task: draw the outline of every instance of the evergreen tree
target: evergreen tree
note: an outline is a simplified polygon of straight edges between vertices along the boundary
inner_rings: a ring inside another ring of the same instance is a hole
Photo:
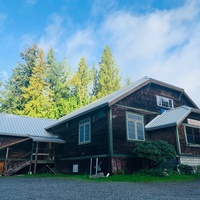
[[[25,100],[22,94],[24,92],[20,89],[23,87],[28,87],[29,85],[30,78],[32,74],[33,69],[35,65],[36,59],[37,61],[39,48],[38,46],[34,44],[30,48],[26,49],[25,50],[24,52],[20,53],[20,56],[24,62],[23,64],[19,62],[17,67],[13,69],[13,73],[8,82],[6,83],[5,88],[5,95],[3,100],[2,101],[2,109],[4,112],[16,114],[19,111],[24,110]]]
[[[89,68],[84,57],[82,57],[79,63],[78,70],[74,75],[71,81],[71,82],[74,87],[73,92],[77,100],[78,107],[81,107],[86,105],[91,102],[90,97],[90,88],[93,78],[93,71],[89,69]]]
[[[71,98],[71,91],[70,87],[69,82],[71,75],[71,69],[67,62],[65,58],[62,62],[57,62],[55,58],[53,49],[50,49],[47,56],[47,80],[50,85],[51,90],[52,90],[54,95],[53,95],[52,99],[54,103],[54,109],[53,107],[55,118],[59,118],[68,113],[72,111],[72,109],[76,108],[76,103],[75,98]]]
[[[119,89],[120,87],[121,76],[119,76],[119,69],[115,62],[109,47],[107,46],[106,46],[103,52],[101,60],[99,63],[99,71],[96,72],[94,84],[94,88],[93,93],[94,97],[98,99],[107,95]]]
[[[43,50],[39,50],[38,54],[38,58],[35,63],[35,65],[33,69],[32,74],[29,81],[29,86],[27,87],[22,87],[23,95],[23,96],[26,100],[26,102],[23,110],[19,111],[18,114],[31,116],[35,117],[50,118],[54,118],[54,115],[51,108],[52,108],[52,97],[53,95],[48,83],[46,81],[46,73],[45,75],[46,69],[46,65],[44,59],[44,55]]]

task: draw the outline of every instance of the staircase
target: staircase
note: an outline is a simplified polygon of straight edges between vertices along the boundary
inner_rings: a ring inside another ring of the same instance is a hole
[[[8,176],[13,174],[24,168],[29,165],[30,165],[30,159],[29,161],[25,161],[20,163],[13,167],[8,169],[7,172],[6,172],[2,175],[7,176]]]

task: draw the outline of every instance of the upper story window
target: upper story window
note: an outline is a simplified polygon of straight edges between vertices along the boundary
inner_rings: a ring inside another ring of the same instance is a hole
[[[90,118],[88,118],[81,120],[79,123],[79,144],[89,143],[90,142],[91,134],[91,130],[90,126],[91,128]]]
[[[143,116],[136,114],[127,112],[126,116],[127,124],[127,136],[128,140],[136,140],[143,141],[145,140],[144,131],[144,127]]]
[[[172,99],[160,96],[156,96],[157,100],[157,105],[162,107],[169,108],[174,108],[173,101]]]

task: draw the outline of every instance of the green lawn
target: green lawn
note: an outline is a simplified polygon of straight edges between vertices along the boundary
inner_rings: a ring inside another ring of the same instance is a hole
[[[157,177],[155,176],[140,174],[119,175],[113,175],[108,177],[96,178],[89,178],[89,176],[87,175],[74,175],[58,174],[54,175],[46,174],[30,175],[26,175],[16,176],[19,177],[40,177],[47,178],[45,177],[52,178],[56,178],[80,180],[92,181],[101,182],[175,182],[180,181],[178,182],[187,181],[191,181],[200,180],[200,173],[196,174],[189,175],[185,175],[176,173],[173,173],[168,176]]]

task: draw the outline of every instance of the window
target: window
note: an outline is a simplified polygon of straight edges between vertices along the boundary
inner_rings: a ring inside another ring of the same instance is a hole
[[[200,129],[198,128],[197,128],[186,126],[186,129],[185,127],[187,139],[188,144],[200,144]]]
[[[136,140],[143,141],[145,140],[144,133],[144,129],[143,116],[142,116],[135,114],[131,113],[127,113],[126,117],[127,119],[127,134],[128,140]]]
[[[85,143],[89,143],[90,141],[90,137],[91,133],[90,128],[90,118],[86,118],[86,119],[80,121],[79,124],[79,144]]]
[[[156,96],[157,100],[157,105],[162,107],[169,108],[174,108],[173,101],[174,100],[164,97],[160,96]]]

